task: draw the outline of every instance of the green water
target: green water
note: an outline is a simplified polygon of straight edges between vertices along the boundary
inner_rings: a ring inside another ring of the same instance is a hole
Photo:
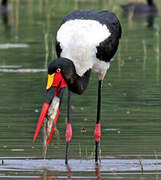
[[[102,99],[102,108],[101,121],[102,125],[101,152],[102,159],[114,158],[123,159],[137,159],[160,158],[161,152],[161,64],[161,10],[155,19],[153,27],[147,27],[146,18],[142,18],[129,20],[122,16],[122,12],[117,1],[113,1],[97,0],[93,1],[55,0],[14,0],[9,2],[8,25],[4,25],[2,19],[0,19],[0,98],[0,159],[33,158],[42,158],[42,135],[41,132],[36,143],[32,142],[33,137],[41,108],[45,95],[45,88],[47,76],[46,68],[48,63],[56,56],[54,46],[56,32],[63,16],[74,9],[107,9],[116,13],[120,20],[123,30],[123,34],[118,51],[112,61],[110,69],[106,76],[103,86]],[[96,74],[92,74],[88,90],[81,96],[72,94],[72,116],[73,136],[70,149],[70,154],[69,159],[93,159],[94,149],[95,144],[93,135],[96,121],[97,87],[97,78]],[[52,142],[48,148],[47,158],[56,159],[62,159],[62,165],[65,154],[65,127],[67,94],[66,90],[57,127],[57,136],[53,138]],[[85,174],[78,170],[79,176],[85,179],[92,174],[85,171]],[[111,174],[102,171],[102,178],[116,177]],[[52,174],[61,178],[61,174],[55,170]],[[138,175],[132,174],[128,176],[138,180]],[[156,2],[160,11],[161,9],[161,5],[158,0]],[[67,176],[63,169],[62,175],[62,179]],[[17,173],[26,176],[23,170]],[[36,176],[42,175],[41,170]],[[128,0],[124,0],[119,3],[124,3]],[[153,178],[157,179],[155,172]],[[10,175],[6,171],[5,176]],[[118,174],[117,178],[123,176]],[[34,173],[31,173],[31,180]],[[139,179],[143,178],[139,174]],[[152,177],[147,175],[147,179]]]

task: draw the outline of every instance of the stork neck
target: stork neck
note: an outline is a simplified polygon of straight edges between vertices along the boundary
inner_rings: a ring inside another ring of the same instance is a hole
[[[68,86],[69,90],[77,94],[82,94],[87,88],[89,82],[90,74],[91,70],[86,71],[82,76],[79,76],[76,71],[74,64],[71,60],[65,58],[61,58],[61,67],[62,71],[61,72]]]
[[[89,70],[85,72],[83,76],[81,76],[81,77],[74,73],[70,79],[70,80],[71,81],[67,82],[68,86],[69,89],[73,92],[77,94],[83,94],[86,89],[87,89],[89,82],[91,70]]]

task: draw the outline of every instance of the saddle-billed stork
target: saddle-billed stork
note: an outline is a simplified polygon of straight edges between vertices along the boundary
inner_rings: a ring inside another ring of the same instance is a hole
[[[68,159],[69,147],[72,136],[71,115],[71,92],[81,95],[87,88],[91,72],[92,70],[98,74],[98,95],[97,112],[96,127],[94,133],[96,143],[96,147],[95,162],[98,163],[98,145],[100,140],[101,134],[100,113],[101,115],[101,96],[102,82],[104,78],[106,73],[110,66],[110,61],[118,49],[119,41],[122,32],[120,23],[118,19],[114,13],[104,10],[75,10],[65,16],[57,32],[56,41],[56,50],[58,59],[52,61],[48,68],[48,75],[47,92],[45,101],[43,105],[37,126],[33,141],[35,141],[38,134],[45,118],[48,112],[50,105],[55,94],[61,101],[64,90],[67,85],[68,89],[68,101],[67,116],[66,139],[66,154],[65,163],[68,164]],[[58,117],[59,113],[59,106],[56,118],[56,122]],[[48,142],[49,143],[51,139],[52,132],[49,137]]]
[[[2,0],[0,6],[0,15],[2,18],[5,25],[8,23],[8,19],[7,8],[8,0]]]
[[[3,9],[1,8],[6,8],[7,6],[8,0],[2,0],[1,3],[0,8]]]
[[[155,16],[157,13],[157,8],[153,0],[145,0],[148,2],[146,3],[141,3],[133,2],[123,5],[121,5],[122,9],[123,7],[124,15],[127,16],[131,14],[133,14],[134,17],[141,17],[146,16],[144,17],[151,16]]]

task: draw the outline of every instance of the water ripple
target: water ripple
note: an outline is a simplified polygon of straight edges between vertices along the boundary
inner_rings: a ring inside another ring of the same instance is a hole
[[[108,172],[131,173],[140,173],[142,170],[143,167],[144,173],[148,172],[146,173],[152,172],[150,173],[157,172],[155,171],[160,172],[161,170],[161,160],[159,159],[141,159],[143,160],[135,159],[103,159],[101,162],[100,167],[100,171],[104,172]],[[0,171],[4,171],[10,169],[10,171],[16,171],[14,170],[23,171],[43,171],[44,169],[48,169],[48,170],[65,172],[66,170],[66,166],[64,162],[64,159],[45,159],[47,160],[39,159],[26,159],[28,160],[22,159],[5,159],[0,167]],[[69,165],[73,172],[80,171],[82,172],[95,171],[96,166],[94,160],[80,160],[72,159],[69,161]],[[142,166],[140,163],[141,160]]]
[[[19,73],[34,73],[41,72],[45,72],[48,70],[46,69],[38,69],[30,68],[32,69],[28,68],[28,69],[23,68],[19,69],[16,69],[12,68],[14,69],[8,68],[0,68],[0,72],[5,72],[9,73],[7,72],[12,73],[16,73],[14,72]]]
[[[21,44],[17,43],[19,44],[5,43],[7,44],[0,44],[0,49],[4,49],[15,48],[27,48],[30,46],[27,44]]]

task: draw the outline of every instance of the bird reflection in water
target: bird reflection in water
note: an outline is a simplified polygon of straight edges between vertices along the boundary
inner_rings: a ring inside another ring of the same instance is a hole
[[[35,178],[35,180],[56,180],[60,178],[58,176],[50,175],[50,171],[48,169],[44,169],[43,176],[38,177],[40,178]],[[68,180],[72,180],[72,173],[71,169],[69,165],[66,165],[66,179]],[[100,166],[96,165],[95,170],[95,179],[97,180],[101,180],[100,170]]]
[[[3,21],[3,23],[7,28],[8,24],[8,7],[7,9],[8,4],[8,0],[2,0],[0,6],[0,15]]]
[[[95,170],[95,176],[96,180],[101,180],[100,171],[100,166],[98,165],[96,165]],[[69,165],[66,166],[67,172],[67,180],[71,180],[72,178],[72,172],[70,167],[69,166]]]
[[[145,18],[147,23],[147,27],[152,28],[154,27],[155,18],[156,18],[158,12],[157,7],[153,1],[154,0],[147,0],[147,3],[142,3],[132,2],[127,4],[121,5],[121,6],[123,10],[123,16],[128,17],[129,20],[134,19]]]
[[[100,166],[98,165],[96,165],[95,170],[95,172],[96,180],[101,180],[100,170]]]
[[[72,179],[72,175],[71,168],[70,169],[69,165],[66,165],[67,173],[67,180],[71,180]]]
[[[58,176],[54,176],[50,175],[50,171],[48,169],[44,169],[43,174],[43,176],[38,177],[40,178],[35,178],[35,180],[55,180],[59,177]]]

